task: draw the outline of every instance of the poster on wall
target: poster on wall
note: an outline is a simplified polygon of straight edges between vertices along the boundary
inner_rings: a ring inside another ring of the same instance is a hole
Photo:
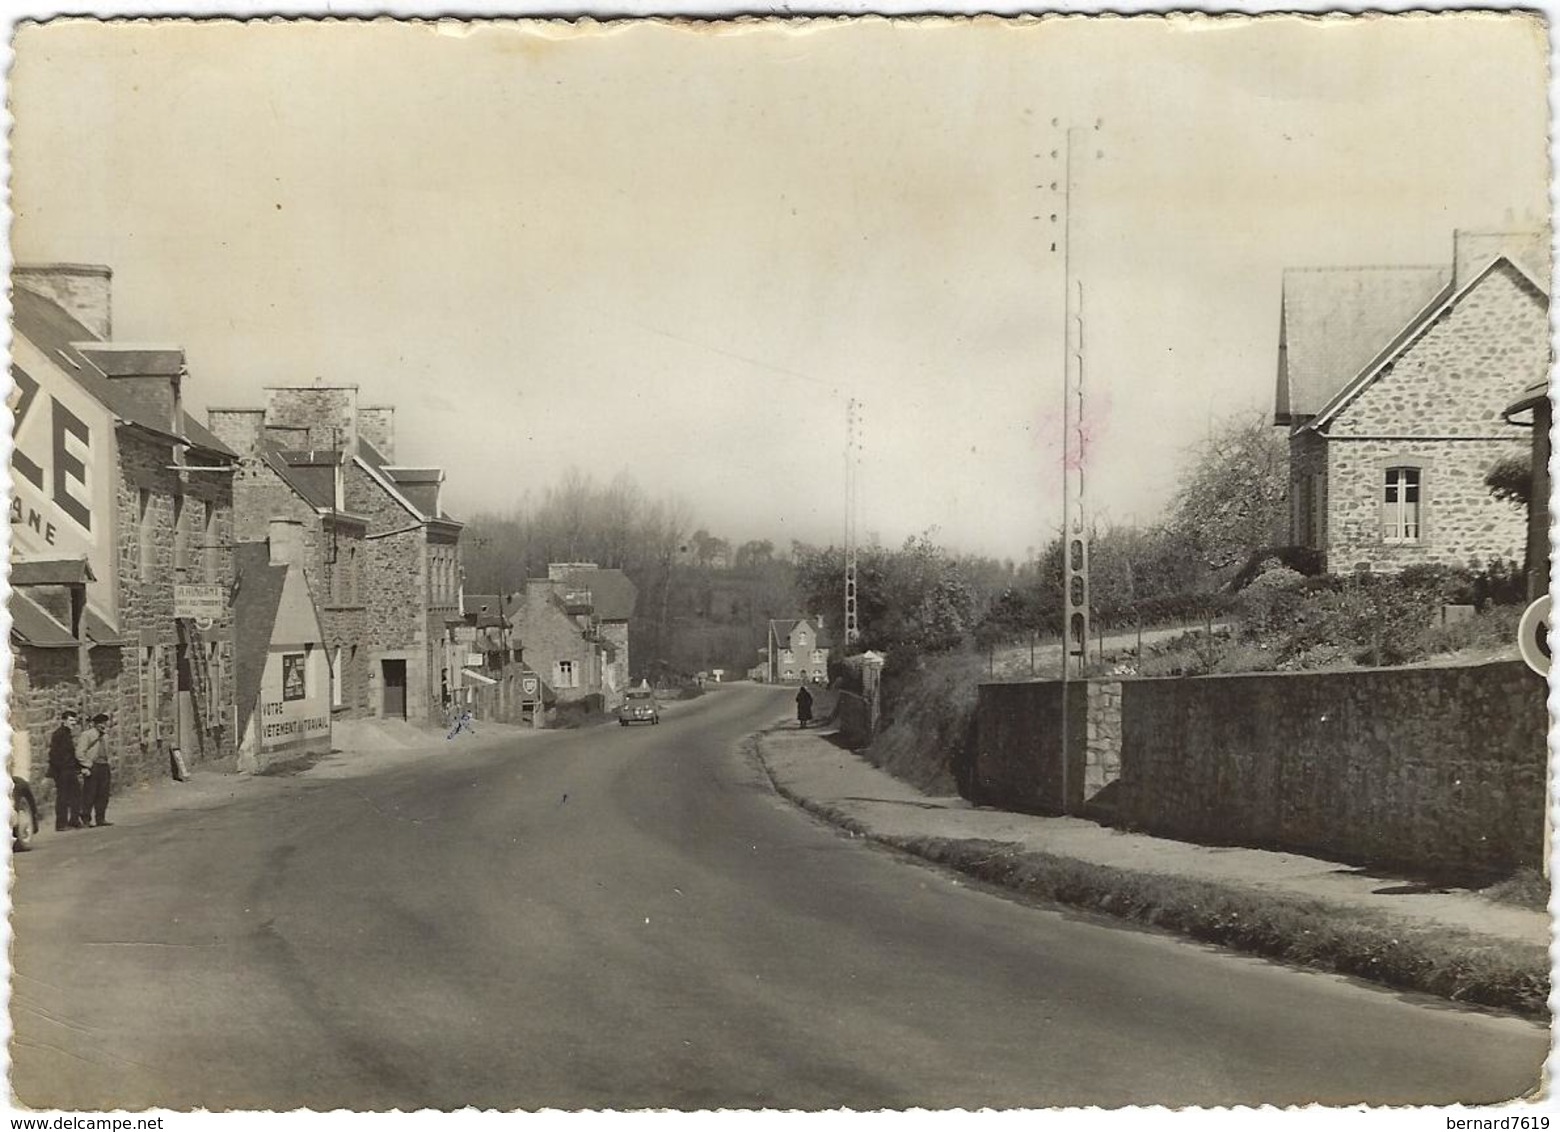
[[[282,654],[282,688],[284,701],[304,700],[306,693],[305,670],[305,654]]]

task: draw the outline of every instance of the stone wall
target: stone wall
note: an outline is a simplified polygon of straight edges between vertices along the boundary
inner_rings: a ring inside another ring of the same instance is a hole
[[[1513,267],[1502,263],[1425,329],[1328,424],[1328,570],[1345,572],[1362,564],[1387,571],[1414,563],[1482,564],[1492,557],[1519,558],[1524,544],[1524,519],[1517,509],[1492,498],[1482,479],[1498,458],[1525,451],[1523,439],[1503,424],[1500,414],[1515,392],[1547,375],[1550,359],[1547,299]],[[1387,542],[1383,532],[1383,493],[1386,468],[1401,465],[1421,468],[1420,535],[1413,541]]]
[[[961,793],[973,801],[1023,812],[1058,813],[1075,811],[1084,801],[1086,685],[1081,682],[1050,681],[1006,684],[982,684],[978,689],[976,751],[968,772],[959,776]],[[1065,764],[1063,757],[1063,712],[1064,694],[1069,717]]]
[[[232,733],[235,697],[231,614],[225,612],[206,633],[174,618],[174,586],[179,580],[231,585],[233,575],[231,487],[226,474],[189,473],[181,485],[170,446],[128,429],[116,433],[119,457],[114,526],[118,564],[120,632],[127,642],[117,665],[108,658],[91,657],[93,670],[112,675],[110,685],[93,685],[94,702],[83,706],[84,713],[107,710],[113,718],[108,737],[116,787],[168,775],[168,751],[179,743],[177,687],[180,655],[188,656],[191,668],[210,672],[210,697],[195,699],[195,736],[182,744],[187,764],[232,755],[236,738]],[[200,556],[192,553],[186,566],[176,569],[175,495],[183,495],[187,542],[211,543],[204,551],[214,556],[209,571]],[[207,499],[214,504],[213,526],[205,532],[195,520]],[[147,527],[142,531],[141,491],[147,491]]]
[[[268,428],[296,431],[297,439],[290,442],[298,447],[323,451],[338,450],[356,452],[357,424],[357,386],[318,386],[266,387],[265,423]]]
[[[528,580],[514,618],[514,635],[522,649],[525,663],[535,670],[555,691],[560,703],[579,700],[601,692],[596,660],[597,647],[585,639],[579,621],[562,610],[551,599],[553,588],[550,582],[534,579]],[[572,662],[576,678],[572,687],[560,686],[554,666],[561,661]]]
[[[1526,535],[1526,516],[1511,504],[1494,498],[1485,484],[1485,474],[1502,457],[1527,453],[1526,437],[1509,435],[1487,440],[1414,440],[1334,439],[1328,444],[1330,541],[1324,568],[1342,574],[1363,568],[1392,572],[1413,564],[1438,563],[1455,566],[1484,565],[1493,557],[1522,561]],[[1420,536],[1412,541],[1390,542],[1384,537],[1383,498],[1387,468],[1400,466],[1417,467],[1420,474]]]
[[[1540,862],[1543,843],[1547,717],[1544,682],[1517,661],[1489,665],[1126,681],[1122,698],[1122,767],[1118,802],[1120,821],[1155,834],[1199,841],[1291,849],[1341,861],[1383,863],[1412,868],[1499,871]]]
[[[419,723],[441,718],[437,703],[429,702],[429,646],[424,562],[425,538],[421,524],[357,463],[348,466],[346,477],[346,510],[369,519],[368,532],[362,544],[363,563],[361,577],[364,624],[363,648],[367,650],[368,696],[374,715],[380,713],[382,702],[381,661],[387,657],[407,661],[407,717]]]
[[[613,650],[613,659],[604,663],[603,684],[609,710],[614,710],[622,701],[623,693],[630,684],[628,621],[623,621],[601,622],[600,629],[603,638]]]
[[[1087,681],[1086,686],[1085,736],[1084,802],[1092,799],[1119,778],[1121,766],[1121,683],[1117,681]]]

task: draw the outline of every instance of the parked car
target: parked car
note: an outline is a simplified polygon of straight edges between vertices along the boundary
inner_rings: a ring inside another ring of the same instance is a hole
[[[13,852],[20,852],[29,850],[39,827],[36,801],[30,786],[27,780],[13,775],[12,823],[13,845]]]
[[[628,691],[618,710],[618,717],[620,725],[625,727],[637,722],[659,723],[659,705],[653,690],[646,688],[636,688]]]

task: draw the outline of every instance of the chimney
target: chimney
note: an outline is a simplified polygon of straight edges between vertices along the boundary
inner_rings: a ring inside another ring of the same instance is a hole
[[[395,459],[394,440],[394,407],[390,406],[359,407],[357,414],[357,427],[359,435],[373,445],[383,457],[386,463],[393,464]]]
[[[268,525],[269,564],[273,566],[303,566],[303,524],[297,520],[282,518],[270,518]]]
[[[288,445],[306,450],[325,451],[334,450],[355,451],[357,437],[357,385],[316,385],[309,386],[267,386],[265,422],[268,429],[286,430],[297,435],[301,442]]]
[[[170,433],[182,436],[182,379],[185,374],[185,359],[182,347],[100,342],[81,346],[81,353],[107,376],[116,393],[120,394],[143,422]]]
[[[19,265],[13,268],[13,283],[48,299],[72,316],[98,338],[105,341],[111,338],[111,269],[105,265],[61,264]]]
[[[1454,287],[1459,290],[1472,281],[1474,276],[1502,254],[1547,287],[1551,275],[1549,231],[1546,227],[1512,231],[1480,231],[1461,229],[1454,231]]]
[[[250,455],[257,452],[263,432],[264,411],[260,409],[208,409],[208,429],[226,445],[242,455]]]

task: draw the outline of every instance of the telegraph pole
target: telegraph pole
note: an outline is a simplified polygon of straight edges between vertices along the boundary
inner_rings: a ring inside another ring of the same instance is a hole
[[[1063,556],[1061,704],[1060,810],[1070,810],[1072,794],[1071,758],[1075,745],[1082,748],[1080,721],[1070,709],[1072,679],[1082,678],[1086,670],[1089,626],[1089,549],[1084,490],[1087,439],[1084,412],[1083,285],[1075,276],[1072,250],[1074,177],[1076,170],[1075,149],[1080,138],[1099,131],[1102,122],[1096,118],[1091,131],[1070,125],[1064,130],[1062,152],[1052,149],[1051,157],[1062,161],[1060,182],[1052,181],[1050,187],[1061,194],[1061,248],[1064,288],[1063,321]],[[1054,224],[1058,218],[1054,212],[1049,218]]]
[[[857,501],[859,458],[861,437],[860,404],[855,398],[850,398],[847,408],[847,433],[845,455],[846,512],[844,548],[845,559],[843,643],[847,654],[860,637],[857,604],[857,542],[858,530]]]
[[[1073,198],[1076,144],[1085,130],[1073,126],[1066,129],[1062,187],[1062,250],[1064,279],[1063,460],[1064,552],[1063,634],[1063,679],[1073,670],[1072,657],[1077,656],[1077,675],[1082,676],[1086,665],[1090,618],[1089,593],[1089,549],[1085,498],[1086,430],[1084,412],[1085,383],[1083,297],[1083,283],[1075,277],[1072,250]],[[1096,121],[1091,132],[1098,131],[1101,123]]]

